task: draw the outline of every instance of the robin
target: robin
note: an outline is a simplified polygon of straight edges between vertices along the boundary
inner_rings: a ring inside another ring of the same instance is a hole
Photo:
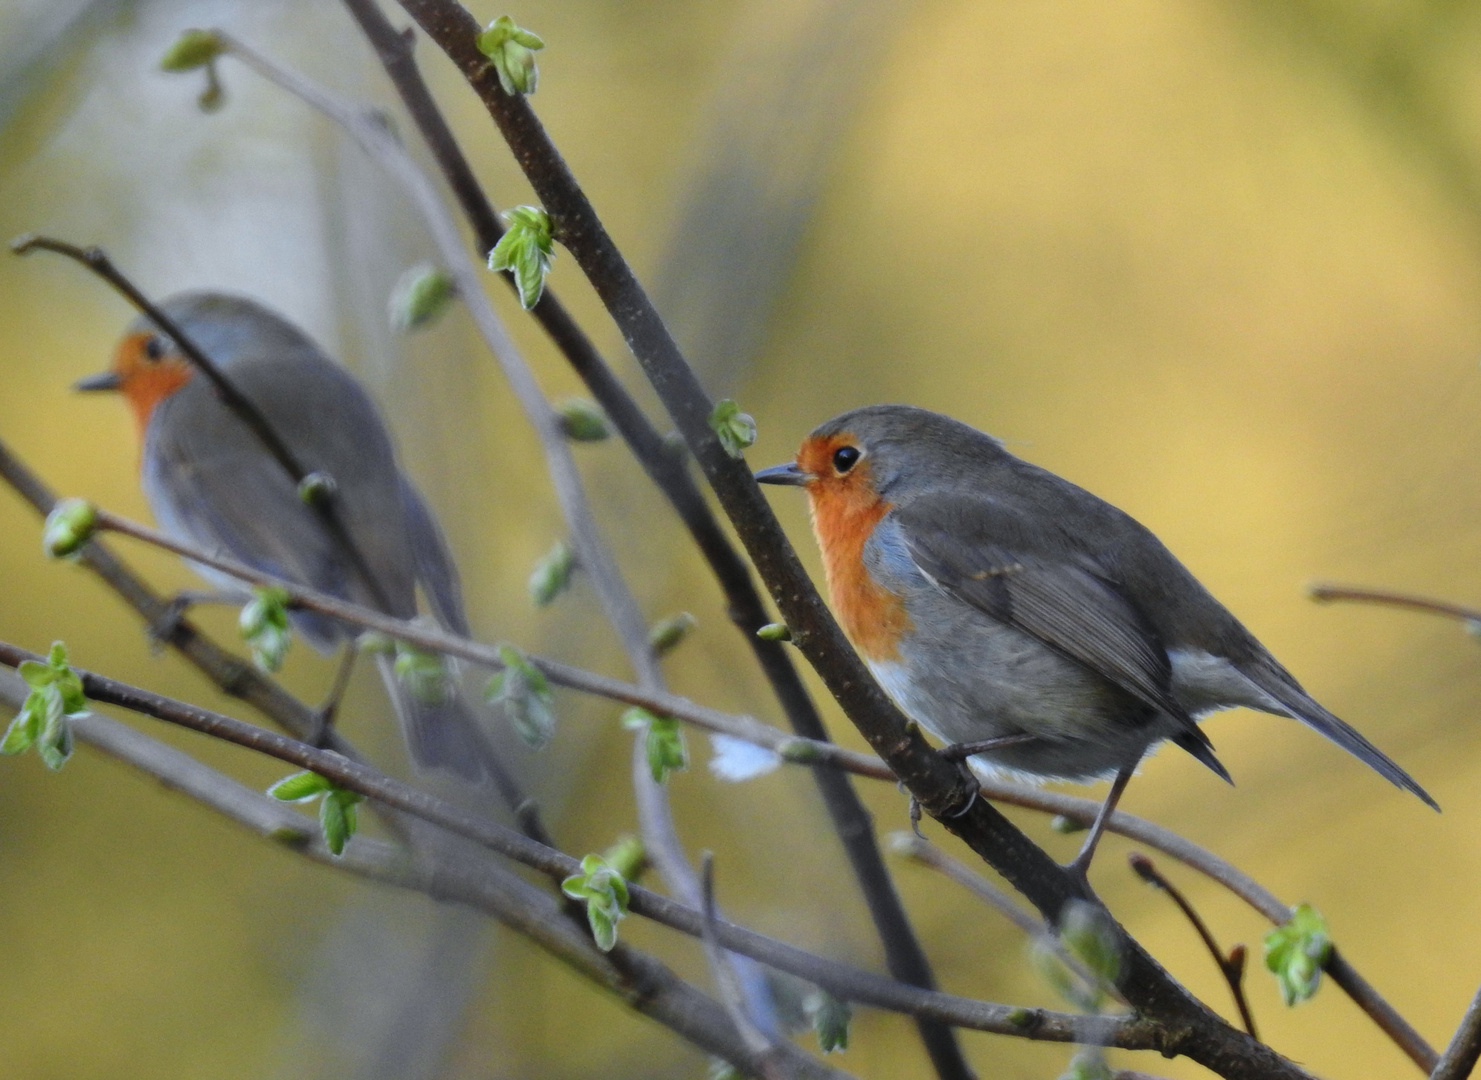
[[[333,478],[333,504],[353,551],[300,496],[293,479],[173,342],[144,317],[134,320],[117,346],[109,370],[76,383],[78,391],[120,391],[134,414],[141,443],[141,484],[155,518],[165,532],[274,575],[407,620],[417,616],[416,589],[420,585],[438,621],[454,634],[469,635],[458,574],[442,533],[421,495],[399,467],[389,431],[365,389],[299,329],[271,310],[245,297],[192,291],[169,298],[160,307],[254,405],[303,467]],[[449,679],[443,693],[415,693],[397,680],[390,657],[380,656],[378,662],[415,762],[475,779],[482,775],[481,742],[475,719]],[[306,641],[325,654],[356,637],[357,629],[310,611],[293,611],[290,617]],[[208,580],[240,590],[241,584],[195,566]]]
[[[847,634],[885,690],[911,718],[948,743],[999,741],[1000,747],[969,759],[975,768],[1074,781],[1113,780],[1110,792],[1072,869],[1083,877],[1107,819],[1142,757],[1160,741],[1171,740],[1227,781],[1228,775],[1196,721],[1216,710],[1242,706],[1302,721],[1438,811],[1438,805],[1413,779],[1360,733],[1317,703],[1240,622],[1214,598],[1154,535],[1131,517],[1075,484],[1009,454],[998,440],[948,417],[912,406],[882,405],[849,411],[820,425],[804,441],[794,463],[757,472],[757,481],[805,488],[833,607]]]

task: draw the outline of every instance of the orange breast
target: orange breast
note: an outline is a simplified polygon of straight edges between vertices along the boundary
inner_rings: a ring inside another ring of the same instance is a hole
[[[912,625],[900,596],[876,582],[865,569],[863,547],[878,522],[887,514],[891,506],[876,495],[869,484],[865,466],[861,465],[844,478],[821,476],[808,486],[814,530],[822,552],[832,605],[847,635],[863,655],[872,660],[899,659],[898,642]]]

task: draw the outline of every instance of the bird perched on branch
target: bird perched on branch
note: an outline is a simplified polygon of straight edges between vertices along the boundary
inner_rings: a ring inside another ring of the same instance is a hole
[[[793,463],[760,471],[756,480],[806,489],[834,609],[844,629],[880,682],[905,713],[945,741],[962,743],[1001,738],[1004,745],[970,759],[975,767],[1077,781],[1112,778],[1111,791],[1072,869],[1084,875],[1104,825],[1140,760],[1156,744],[1170,739],[1224,779],[1230,779],[1196,720],[1213,711],[1240,706],[1300,720],[1437,810],[1435,802],[1410,776],[1357,731],[1318,704],[1233,615],[1218,602],[1151,532],[1123,512],[1074,484],[1013,456],[995,439],[949,417],[914,407],[887,405],[857,409],[829,420],[809,434]]]
[[[142,444],[141,484],[156,519],[166,533],[271,574],[407,620],[417,616],[416,588],[420,585],[439,623],[456,634],[469,635],[457,570],[438,525],[416,488],[399,467],[389,432],[366,390],[296,326],[249,298],[195,291],[172,297],[159,307],[251,403],[300,465],[332,482],[331,506],[342,527],[338,533],[302,495],[293,477],[171,339],[143,316],[133,322],[116,348],[109,370],[76,383],[77,390],[121,392],[134,414]],[[482,745],[475,718],[450,678],[440,687],[401,685],[388,655],[377,659],[415,761],[474,779],[482,775]],[[298,632],[322,653],[354,640],[359,630],[311,611],[295,610],[290,616]],[[244,584],[196,566],[207,579],[240,592]]]

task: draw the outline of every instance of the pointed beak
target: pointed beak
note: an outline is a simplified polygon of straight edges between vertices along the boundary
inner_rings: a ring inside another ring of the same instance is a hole
[[[805,486],[812,478],[811,474],[804,471],[795,463],[787,463],[758,471],[754,474],[754,478],[758,483],[791,486]]]
[[[73,384],[73,390],[88,392],[117,391],[121,386],[121,380],[119,375],[112,371],[105,371],[100,373],[86,377]]]

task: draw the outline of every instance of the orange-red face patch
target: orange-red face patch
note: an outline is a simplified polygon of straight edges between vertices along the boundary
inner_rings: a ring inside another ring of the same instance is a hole
[[[134,413],[141,437],[155,407],[186,384],[192,376],[193,368],[184,358],[170,352],[157,358],[150,355],[150,342],[158,339],[154,333],[143,331],[125,336],[115,350],[111,369],[119,376],[119,388]]]
[[[874,492],[867,455],[841,475],[834,465],[834,455],[841,447],[858,445],[853,436],[846,432],[807,440],[798,453],[796,464],[810,476],[805,487],[810,498],[813,528],[821,550],[832,604],[845,632],[864,656],[874,660],[898,659],[898,640],[912,627],[901,597],[874,581],[863,561],[864,544],[891,506]]]

